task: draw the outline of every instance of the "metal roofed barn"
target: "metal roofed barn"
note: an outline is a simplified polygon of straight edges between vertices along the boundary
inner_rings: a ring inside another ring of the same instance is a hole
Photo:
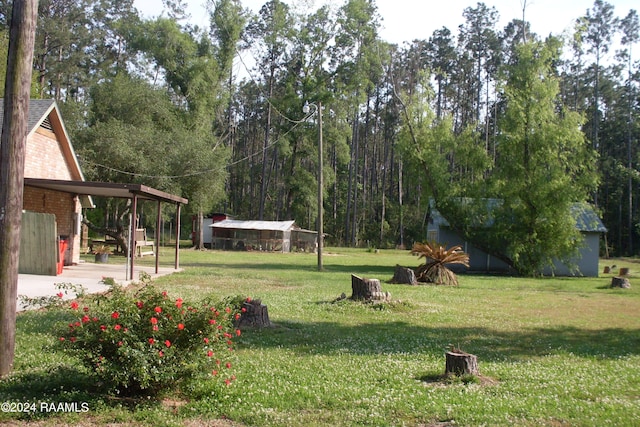
[[[212,245],[213,249],[234,250],[286,252],[296,251],[305,252],[315,252],[317,243],[317,232],[303,229],[296,226],[294,220],[284,221],[270,221],[226,219],[212,224]]]

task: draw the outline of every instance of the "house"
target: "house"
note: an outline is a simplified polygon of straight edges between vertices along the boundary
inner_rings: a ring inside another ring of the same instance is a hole
[[[57,266],[64,264],[78,263],[80,256],[80,229],[82,209],[93,207],[91,197],[40,188],[25,185],[23,206],[24,212],[22,237],[20,263],[20,273],[55,274],[50,263],[52,256]],[[28,132],[25,150],[25,164],[24,175],[25,179],[50,179],[76,181],[84,181],[83,175],[63,122],[58,106],[54,100],[31,100],[29,105]],[[4,102],[0,99],[0,127],[4,117]],[[37,241],[25,242],[25,237],[32,235]],[[63,247],[62,254],[57,253]],[[62,240],[63,246],[57,241]]]
[[[273,251],[283,252],[300,251],[306,252],[315,251],[317,232],[302,229],[294,225],[294,221],[266,221],[225,219],[210,225],[212,232],[212,245],[213,249]]]
[[[135,219],[138,200],[151,200],[158,203],[158,212],[156,229],[160,229],[160,206],[162,202],[175,204],[177,208],[176,218],[180,218],[180,206],[189,203],[187,199],[139,184],[91,182],[85,180],[55,100],[31,100],[29,106],[28,131],[25,152],[23,211],[19,272],[25,274],[55,275],[60,273],[63,266],[80,263],[81,242],[82,209],[94,207],[91,196],[126,198],[132,200],[132,215]],[[176,228],[175,269],[179,264],[178,247],[180,228],[178,223]],[[131,232],[130,245],[134,254],[136,245],[135,234]],[[129,278],[133,278],[134,264],[132,256],[129,262]],[[4,103],[0,99],[0,127],[4,117]],[[156,249],[156,274],[158,270],[158,253]]]
[[[452,230],[448,222],[436,209],[432,209],[427,229],[427,240],[451,246],[459,245],[469,256],[469,267],[466,271],[487,272],[508,272],[512,270],[509,265],[475,247]],[[590,277],[598,277],[599,247],[601,234],[608,231],[592,207],[587,204],[574,204],[571,211],[576,219],[576,226],[584,238],[584,242],[576,259],[571,261],[577,266],[579,275]],[[543,270],[544,275],[571,276],[576,274],[570,267],[556,259],[553,266],[548,266]],[[495,203],[495,199],[489,202]]]

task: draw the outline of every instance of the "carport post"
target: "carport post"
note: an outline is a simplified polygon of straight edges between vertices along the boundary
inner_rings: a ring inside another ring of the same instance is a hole
[[[161,216],[161,202],[162,201],[158,200],[157,205],[157,217],[155,241],[155,274],[158,274],[159,270],[159,242],[160,238]]]
[[[138,202],[137,194],[133,193],[132,202],[132,211],[131,230],[129,238],[130,258],[130,270],[129,279],[133,281],[134,267],[134,262],[136,250],[135,245],[135,232],[137,225],[136,223],[137,219],[137,200]]]
[[[181,204],[177,203],[176,225],[176,238],[175,255],[175,259],[174,268],[177,270],[179,267],[179,246],[180,228],[180,224]]]

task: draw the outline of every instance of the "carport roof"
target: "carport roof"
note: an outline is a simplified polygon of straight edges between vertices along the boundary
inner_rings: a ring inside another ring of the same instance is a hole
[[[188,204],[188,199],[152,188],[141,184],[82,181],[54,180],[49,179],[25,178],[24,185],[34,187],[47,189],[81,195],[86,195],[121,198],[132,198],[135,194],[139,199],[143,199],[174,203]]]

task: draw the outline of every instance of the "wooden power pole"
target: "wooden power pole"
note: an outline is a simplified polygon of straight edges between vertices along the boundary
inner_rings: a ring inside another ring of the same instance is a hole
[[[4,118],[0,142],[0,378],[9,374],[12,369],[15,351],[16,309],[21,220],[23,201],[25,151],[28,128],[28,111],[30,94],[38,4],[38,0],[14,0],[11,20],[4,103]]]

